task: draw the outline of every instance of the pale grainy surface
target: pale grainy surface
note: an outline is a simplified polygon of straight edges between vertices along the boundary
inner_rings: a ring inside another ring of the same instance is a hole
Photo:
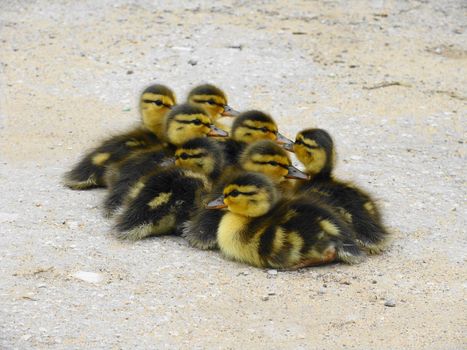
[[[344,348],[365,349],[454,349],[467,348],[465,154],[467,79],[466,1],[254,1],[191,1],[181,5],[168,1],[5,1],[0,1],[0,185],[1,191],[0,212],[0,347],[7,349],[109,349],[130,348],[315,349]],[[61,187],[60,177],[86,149],[108,135],[138,122],[137,97],[143,86],[156,81],[172,86],[182,101],[189,88],[202,81],[217,83],[226,90],[234,107],[263,109],[272,113],[284,133],[292,136],[304,126],[320,126],[333,133],[339,156],[338,174],[366,188],[377,197],[395,241],[388,252],[356,266],[336,265],[275,274],[224,260],[215,252],[196,251],[179,238],[152,239],[134,244],[117,242],[110,234],[111,223],[101,216],[102,191],[76,192]],[[72,276],[78,271],[98,272],[104,279],[93,285]],[[367,89],[384,82],[397,82],[401,85]],[[396,307],[383,305],[392,299]]]

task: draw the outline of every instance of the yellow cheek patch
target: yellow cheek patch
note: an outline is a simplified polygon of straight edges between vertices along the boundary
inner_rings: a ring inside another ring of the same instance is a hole
[[[159,106],[155,105],[151,103],[147,103],[143,102],[143,100],[147,100],[154,101],[161,100],[164,105],[168,105],[172,106],[175,105],[175,101],[173,101],[170,97],[163,95],[151,93],[147,92],[149,93],[144,93],[141,97],[141,104],[147,106],[151,105],[157,107],[164,107],[163,105]]]
[[[324,219],[319,222],[320,227],[328,234],[332,236],[340,236],[340,232],[336,225],[335,225],[328,220]]]
[[[189,101],[192,103],[198,104],[202,104],[199,102],[196,102],[196,100],[207,101],[211,100],[218,104],[226,105],[227,103],[226,99],[222,98],[221,96],[215,95],[195,95],[191,96]],[[202,103],[203,105],[212,106],[207,103]],[[214,106],[216,105],[211,105]]]
[[[92,157],[92,163],[95,165],[101,166],[102,165],[110,158],[111,154],[109,153],[99,153]]]
[[[306,145],[310,147],[319,147],[318,143],[314,140],[310,139],[302,139],[302,140],[305,144]]]
[[[162,205],[167,203],[170,199],[172,195],[172,193],[170,192],[163,192],[154,198],[149,202],[146,204],[152,209],[154,209]]]

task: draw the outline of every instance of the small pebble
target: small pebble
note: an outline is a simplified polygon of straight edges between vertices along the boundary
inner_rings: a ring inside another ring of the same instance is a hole
[[[265,296],[261,297],[261,300],[264,301],[268,301],[269,299],[269,297],[268,296]]]
[[[195,60],[191,59],[188,61],[188,65],[189,64],[193,66],[197,65],[198,62]]]
[[[80,271],[77,272],[73,274],[73,278],[74,277],[78,279],[82,280],[89,283],[97,283],[101,282],[103,278],[102,277],[100,274],[92,272]]]
[[[394,299],[387,299],[384,304],[384,306],[391,307],[395,307],[396,305],[396,303]]]
[[[276,275],[278,274],[277,270],[273,269],[269,270],[266,272],[270,275]]]

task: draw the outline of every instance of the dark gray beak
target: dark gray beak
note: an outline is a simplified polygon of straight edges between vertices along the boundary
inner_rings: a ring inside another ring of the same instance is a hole
[[[291,179],[305,180],[309,180],[310,178],[311,177],[307,174],[301,171],[297,168],[293,166],[289,166],[288,169],[288,174],[284,177]]]
[[[229,135],[229,133],[227,131],[223,130],[212,124],[210,126],[211,130],[208,134],[208,136],[226,137],[230,136]]]
[[[239,115],[240,113],[239,111],[235,110],[231,107],[229,105],[225,105],[224,107],[224,111],[220,114],[223,116],[228,117],[235,117]]]
[[[208,209],[219,209],[226,208],[227,206],[224,202],[224,197],[223,195],[208,203],[205,208]]]

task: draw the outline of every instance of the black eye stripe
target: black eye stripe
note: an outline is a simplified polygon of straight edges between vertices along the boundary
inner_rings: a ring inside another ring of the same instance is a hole
[[[259,192],[254,191],[248,192],[242,192],[237,190],[233,190],[227,194],[224,195],[224,197],[230,197],[228,196],[237,197],[239,195],[254,195],[258,193]]]
[[[277,131],[274,131],[269,129],[265,127],[255,127],[247,125],[242,125],[243,127],[253,130],[261,131],[266,132],[270,132],[274,134],[277,134]]]
[[[144,99],[143,102],[149,104],[155,104],[159,106],[163,106],[162,105],[170,109],[172,108],[172,106],[167,104],[165,104],[160,100],[152,100]]]
[[[215,105],[220,107],[224,107],[224,104],[218,103],[212,100],[207,100],[197,99],[192,100],[197,103],[207,103],[211,105]]]
[[[319,146],[309,145],[305,143],[301,140],[297,140],[296,139],[295,144],[299,145],[303,145],[305,148],[312,149],[317,149],[321,147]]]
[[[184,159],[195,159],[202,158],[208,155],[207,153],[190,154],[183,153],[181,154],[176,156],[177,159],[181,158]]]
[[[201,121],[198,119],[194,120],[175,120],[179,123],[184,124],[204,125],[210,127],[211,124],[209,123],[205,123]]]
[[[285,169],[288,169],[289,166],[275,161],[253,161],[253,163],[257,164],[266,165],[279,166]]]

